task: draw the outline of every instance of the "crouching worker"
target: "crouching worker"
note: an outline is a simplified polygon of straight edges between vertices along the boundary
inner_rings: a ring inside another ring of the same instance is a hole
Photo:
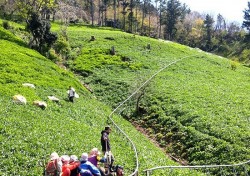
[[[101,174],[98,168],[92,164],[92,163],[88,161],[88,155],[87,153],[83,153],[80,160],[81,163],[79,167],[80,171],[80,175],[83,176],[101,176]]]
[[[93,148],[90,152],[88,157],[88,161],[92,163],[92,164],[98,168],[102,176],[105,176],[105,169],[99,166],[99,162],[104,163],[106,162],[106,158],[105,157],[101,158],[100,154],[102,153],[97,149],[99,148]]]
[[[61,155],[62,164],[63,162],[62,169],[62,176],[71,176],[71,172],[79,167],[80,163],[78,162],[76,162],[70,163],[70,157],[67,155],[63,155],[62,157]]]
[[[112,171],[116,173],[116,176],[123,176],[124,174],[123,170],[123,166],[117,165],[113,167],[112,170]]]
[[[75,94],[75,89],[71,86],[69,86],[69,88],[67,92],[68,94],[69,101],[73,103],[74,102]]]
[[[70,158],[70,165],[71,165],[75,166],[73,165],[77,164],[77,168],[71,170],[71,172],[70,176],[80,176],[79,169],[78,167],[80,166],[80,161],[79,161],[77,156],[75,155],[71,155]]]
[[[56,152],[54,152],[50,155],[50,159],[45,169],[45,171],[44,175],[47,176],[60,176],[62,172],[62,164],[61,160],[59,156]]]

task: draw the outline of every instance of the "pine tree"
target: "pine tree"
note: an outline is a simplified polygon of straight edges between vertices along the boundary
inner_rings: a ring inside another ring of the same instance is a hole
[[[166,21],[163,23],[166,24],[166,29],[164,34],[164,38],[169,40],[173,40],[175,36],[177,30],[176,25],[178,21],[182,14],[182,9],[181,3],[177,0],[171,0],[167,2],[166,13]]]
[[[244,18],[245,20],[243,22],[243,27],[244,27],[248,30],[248,34],[246,36],[246,42],[249,43],[250,41],[250,2],[248,2],[248,9],[245,9],[244,12]]]
[[[212,42],[213,26],[214,21],[213,18],[209,15],[207,14],[205,19],[204,22],[204,26],[206,33],[206,40],[205,38],[206,42],[205,47],[204,49],[207,51],[210,51],[212,48]]]

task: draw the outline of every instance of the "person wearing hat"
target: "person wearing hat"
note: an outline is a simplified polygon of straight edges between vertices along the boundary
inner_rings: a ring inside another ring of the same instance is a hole
[[[95,148],[91,149],[91,150],[88,157],[88,161],[90,162],[97,167],[98,163],[99,162],[101,158],[100,157],[100,151],[99,153],[98,148]]]
[[[59,156],[56,152],[52,152],[54,153],[51,153],[49,162],[48,163],[45,169],[45,174],[43,175],[48,176],[57,176],[61,175],[62,169],[62,164],[61,160]]]
[[[114,157],[111,151],[110,141],[109,139],[109,135],[111,131],[111,130],[110,126],[106,126],[104,130],[101,133],[101,141],[102,151],[104,154],[106,159],[105,168],[108,168],[108,173],[111,169],[114,161]]]
[[[70,164],[70,157],[67,155],[63,155],[62,157],[61,155],[62,164],[63,162],[62,169],[62,176],[69,176],[71,175],[71,171],[79,167],[80,163],[78,162],[77,162]]]
[[[79,161],[77,156],[76,155],[72,155],[70,156],[70,160],[69,164],[74,166],[76,163],[77,167],[76,168],[71,170],[70,176],[80,176],[78,167],[80,166],[80,161]]]
[[[103,163],[105,162],[105,158],[103,157],[102,159],[100,155],[101,154],[99,150],[97,149],[99,148],[93,148],[90,152],[88,157],[88,161],[90,162],[98,168],[102,176],[106,175],[104,173],[104,168],[100,167],[98,163],[100,162]]]
[[[111,130],[110,126],[106,126],[105,128],[101,133],[101,141],[102,151],[105,155],[106,152],[111,150],[110,142],[109,137],[109,133],[110,135]]]
[[[88,155],[87,153],[83,153],[81,156],[80,161],[81,163],[79,167],[80,171],[80,175],[83,176],[93,176],[91,175],[97,176],[101,176],[101,174],[98,168],[92,164],[92,163],[88,161]]]

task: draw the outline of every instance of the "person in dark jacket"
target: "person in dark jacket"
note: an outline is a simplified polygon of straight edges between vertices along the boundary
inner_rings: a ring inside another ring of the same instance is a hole
[[[106,159],[106,163],[109,169],[110,171],[111,169],[114,161],[114,157],[111,151],[110,141],[109,139],[109,135],[111,131],[111,130],[110,126],[106,126],[104,130],[101,133],[101,141],[102,151]]]
[[[101,133],[101,141],[102,151],[104,154],[109,151],[111,150],[110,142],[109,137],[109,133],[110,135],[111,130],[110,126],[106,126],[105,128]]]

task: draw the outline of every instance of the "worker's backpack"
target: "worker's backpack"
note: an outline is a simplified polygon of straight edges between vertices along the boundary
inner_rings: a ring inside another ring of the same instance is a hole
[[[58,165],[56,158],[55,160],[53,160],[49,161],[45,169],[45,176],[59,176]]]

